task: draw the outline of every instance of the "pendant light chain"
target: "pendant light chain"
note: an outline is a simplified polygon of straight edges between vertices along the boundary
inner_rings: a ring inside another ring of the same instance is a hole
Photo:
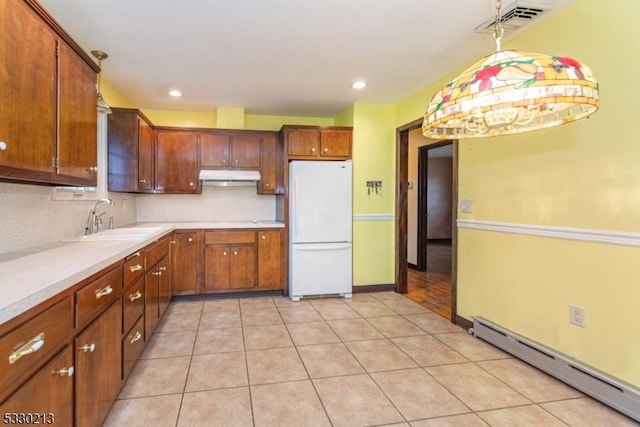
[[[494,29],[494,38],[496,42],[496,52],[501,51],[501,41],[503,34],[503,30],[501,26],[501,17],[500,17],[502,5],[502,0],[496,0],[495,7],[496,5],[496,11]]]

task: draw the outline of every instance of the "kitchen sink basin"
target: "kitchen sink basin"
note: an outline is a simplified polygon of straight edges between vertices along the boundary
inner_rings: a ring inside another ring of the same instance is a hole
[[[163,227],[131,227],[129,228],[118,228],[105,230],[102,232],[86,235],[76,236],[63,239],[61,241],[70,242],[88,242],[111,241],[119,241],[117,240],[130,241],[143,240],[163,230]]]

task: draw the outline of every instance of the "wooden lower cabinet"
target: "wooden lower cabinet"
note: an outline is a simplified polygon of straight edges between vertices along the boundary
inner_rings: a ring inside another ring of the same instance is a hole
[[[281,289],[283,281],[282,253],[283,246],[282,230],[266,230],[257,232],[258,259],[257,262],[257,288],[268,288]]]
[[[101,424],[115,399],[122,384],[121,334],[122,306],[119,299],[94,321],[80,334],[75,338],[76,367],[75,372],[76,398],[76,426],[97,426]]]
[[[183,230],[174,232],[171,242],[172,272],[172,291],[174,295],[193,295],[198,293],[198,277],[199,237],[200,232],[192,230]]]
[[[171,269],[171,257],[167,254],[158,264],[158,270],[160,273],[158,287],[158,303],[159,313],[158,315],[159,319],[163,316],[170,303],[172,294],[171,285],[172,287],[171,278],[172,274]]]
[[[205,289],[210,291],[221,290],[253,288],[255,285],[255,247],[252,245],[210,246],[205,247],[204,284]]]
[[[0,407],[0,411],[5,418],[9,413],[9,419],[3,419],[5,424],[53,424],[63,426],[73,426],[73,384],[74,378],[73,347],[69,345],[62,350],[24,385],[6,401]],[[11,414],[17,416],[30,417],[21,419],[15,418]]]
[[[158,324],[160,319],[159,314],[159,292],[160,280],[159,280],[161,273],[157,268],[152,268],[152,270],[148,271],[145,276],[145,297],[144,307],[145,341],[148,341]]]
[[[244,291],[261,290],[278,290],[283,289],[283,229],[274,229],[272,230],[227,230],[205,231],[203,265],[203,282],[204,292]]]

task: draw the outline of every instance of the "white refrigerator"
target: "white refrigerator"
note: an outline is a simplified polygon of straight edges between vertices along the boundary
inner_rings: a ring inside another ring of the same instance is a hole
[[[292,161],[289,166],[289,296],[294,302],[305,296],[330,295],[339,295],[346,298],[352,297],[352,160],[347,161]]]

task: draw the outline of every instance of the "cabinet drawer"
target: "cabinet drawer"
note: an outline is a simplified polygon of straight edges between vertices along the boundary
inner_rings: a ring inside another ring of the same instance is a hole
[[[121,295],[122,285],[122,265],[118,267],[95,280],[76,292],[76,327],[82,327],[88,321],[108,306]]]
[[[122,345],[123,353],[122,351],[123,359],[123,379],[126,379],[130,373],[143,350],[145,345],[144,336],[144,321],[143,317],[140,317],[133,327],[128,332],[123,338]]]
[[[130,255],[125,259],[124,268],[124,282],[123,286],[126,288],[137,280],[144,275],[145,265],[145,259],[143,251],[139,251],[135,253]]]
[[[209,231],[205,233],[205,244],[209,245],[220,244],[255,244],[255,231]]]
[[[146,268],[150,269],[169,253],[169,249],[170,241],[169,237],[166,237],[161,240],[150,246],[145,249],[146,255]]]
[[[135,322],[144,312],[144,281],[142,278],[123,293],[123,333],[129,330]]]
[[[68,297],[4,336],[0,340],[0,391],[0,401],[4,399],[9,392],[17,386],[18,379],[27,374],[48,359],[61,347],[63,343],[71,334],[73,330],[73,298]]]

